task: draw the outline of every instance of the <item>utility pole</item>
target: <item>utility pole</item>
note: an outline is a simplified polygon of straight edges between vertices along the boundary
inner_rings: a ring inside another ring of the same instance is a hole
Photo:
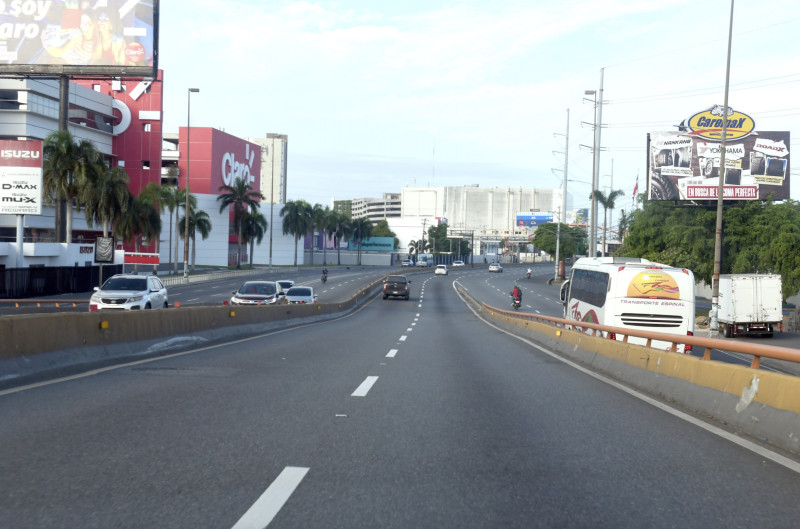
[[[726,149],[730,71],[731,47],[734,4],[734,0],[731,0],[731,7],[728,42],[724,101],[721,136],[720,159],[718,191],[716,218],[714,263],[712,281],[712,294],[709,327],[709,338],[719,338],[719,324],[718,320],[719,302],[719,277],[721,269],[721,262],[724,184],[726,173]]]
[[[559,266],[560,260],[560,238],[561,224],[566,222],[566,195],[568,168],[568,156],[569,134],[569,109],[567,109],[567,120],[565,138],[564,165],[562,187],[562,203],[559,213],[556,218],[557,226],[557,236],[556,243],[555,264],[554,281],[558,279]]]

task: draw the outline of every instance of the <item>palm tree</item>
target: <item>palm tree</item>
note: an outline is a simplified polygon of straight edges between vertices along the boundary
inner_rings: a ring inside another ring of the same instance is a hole
[[[254,260],[253,256],[255,243],[261,243],[268,227],[268,222],[262,213],[251,209],[246,215],[243,220],[242,235],[243,233],[243,242],[250,245],[250,268],[252,269]]]
[[[196,262],[196,233],[199,231],[203,240],[207,239],[212,228],[212,224],[209,216],[204,210],[197,210],[190,206],[189,221],[189,236],[191,243],[191,258],[190,265],[193,272]],[[179,225],[185,226],[186,218],[184,215],[179,221]]]
[[[362,242],[370,237],[373,225],[369,219],[365,217],[361,217],[353,220],[353,236],[358,245],[358,265],[361,265],[361,254]]]
[[[110,229],[115,225],[124,214],[129,204],[131,195],[128,187],[129,177],[126,171],[120,167],[103,170],[91,184],[83,188],[80,198],[85,208],[84,212],[88,226],[91,227],[96,222],[102,226],[103,236],[107,237]]]
[[[353,228],[351,218],[343,213],[335,213],[335,229],[334,231],[335,243],[337,250],[337,265],[341,265],[340,254],[341,241],[344,239],[349,239],[353,233]]]
[[[326,214],[321,226],[321,230],[324,234],[323,255],[323,265],[327,265],[327,239],[330,237],[334,237],[337,229],[338,219],[338,213],[326,206],[325,210]]]
[[[308,230],[308,223],[309,215],[306,214],[311,208],[309,204],[301,199],[294,201],[288,201],[281,209],[279,214],[283,220],[283,224],[282,231],[284,235],[293,235],[295,239],[295,245],[294,266],[297,266],[297,250],[300,236],[306,234]]]
[[[135,198],[130,195],[128,204],[124,214],[121,217],[117,226],[117,230],[124,242],[134,242],[134,252],[139,252],[139,243],[142,236],[149,242],[154,238],[159,236],[161,229],[161,219],[158,211],[148,199],[148,196],[140,196]],[[138,272],[138,264],[134,269]]]
[[[264,196],[247,182],[241,178],[236,178],[233,185],[223,185],[218,188],[221,193],[216,199],[220,204],[219,212],[221,213],[232,206],[234,214],[234,227],[237,234],[237,260],[236,269],[240,268],[241,260],[242,234],[242,229],[243,219],[249,209],[257,210],[260,206],[259,200],[264,200]]]
[[[615,206],[615,199],[625,194],[622,190],[618,190],[610,191],[608,196],[604,195],[602,191],[598,190],[594,190],[593,194],[589,197],[595,199],[603,206],[604,210],[603,239],[603,246],[602,256],[606,256],[607,212],[609,209],[613,210]]]
[[[326,219],[330,212],[330,208],[327,206],[324,207],[319,204],[314,204],[309,213],[310,219],[310,229],[312,238],[311,249],[311,265],[314,265],[314,243],[317,239],[314,232],[317,231],[322,235],[324,240],[323,226],[324,226]]]
[[[179,240],[185,236],[185,225],[184,225],[177,221],[182,207],[185,211],[186,205],[186,197],[187,189],[185,188],[180,190],[176,189],[174,198],[176,206],[175,209],[175,217],[176,221],[175,226],[175,252],[174,273],[178,274],[178,260],[179,256],[178,251]],[[189,209],[192,210],[197,208],[197,198],[189,192]]]
[[[43,144],[44,161],[43,166],[44,192],[56,199],[56,242],[71,242],[72,220],[72,212],[71,201],[81,195],[80,190],[90,184],[92,179],[102,172],[102,156],[91,141],[84,139],[76,143],[75,138],[68,130],[50,132]],[[62,219],[66,216],[66,240],[62,235]]]
[[[168,254],[168,270],[172,270],[172,259],[173,221],[173,214],[179,206],[178,199],[178,189],[176,185],[170,184],[166,184],[159,187],[161,191],[160,198],[160,202],[167,211],[169,211],[169,231]]]
[[[632,211],[629,213],[622,209],[620,214],[620,218],[618,228],[620,240],[624,242],[624,239],[629,228],[634,219],[633,218],[634,215]]]

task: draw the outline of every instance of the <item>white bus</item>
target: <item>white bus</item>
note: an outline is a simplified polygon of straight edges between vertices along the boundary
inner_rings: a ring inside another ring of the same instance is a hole
[[[692,336],[694,332],[695,314],[695,285],[693,273],[689,270],[673,267],[639,258],[615,257],[579,258],[572,267],[570,278],[562,284],[560,296],[564,306],[564,319],[632,329]],[[652,341],[651,347],[669,350],[671,342]],[[647,339],[630,336],[628,343],[645,345]],[[689,353],[691,345],[678,344],[677,351]]]

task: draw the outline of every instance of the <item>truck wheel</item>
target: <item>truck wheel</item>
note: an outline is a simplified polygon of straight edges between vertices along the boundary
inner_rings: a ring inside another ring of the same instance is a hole
[[[383,298],[384,300],[388,299],[388,296],[385,296],[384,294]]]
[[[724,336],[730,339],[733,335],[732,328],[731,326],[727,324],[723,324],[724,328]]]

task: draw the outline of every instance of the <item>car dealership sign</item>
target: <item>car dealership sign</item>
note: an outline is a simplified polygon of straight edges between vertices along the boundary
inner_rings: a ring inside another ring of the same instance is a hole
[[[0,140],[0,214],[31,215],[41,215],[43,178],[43,157],[41,141],[19,140]]]

